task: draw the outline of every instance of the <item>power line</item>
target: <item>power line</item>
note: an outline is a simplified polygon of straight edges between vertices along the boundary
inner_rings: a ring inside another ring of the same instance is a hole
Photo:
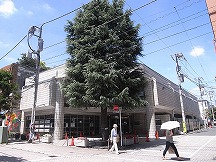
[[[181,24],[181,23],[174,25],[173,24],[182,20],[187,19],[189,19],[183,22],[191,21],[189,20],[193,19],[198,18],[206,14],[207,14],[207,13],[200,15],[197,16],[190,19],[187,18],[194,16],[203,12],[207,10],[206,9],[204,10],[203,10],[193,14],[181,19],[163,26],[148,32],[144,34],[145,36],[146,37],[153,34],[156,34],[152,32],[155,31],[159,32],[163,30],[165,30],[169,28],[171,28],[169,27],[168,27],[164,29],[160,29],[165,27],[168,26],[172,25],[171,27],[175,27],[174,26]],[[62,43],[66,41],[64,40],[62,41],[61,41],[52,45],[49,46],[43,49],[45,49],[50,48],[57,45]],[[204,24],[201,25],[193,28],[197,28],[203,25],[206,25]],[[179,34],[181,33],[176,33],[174,34],[173,35],[173,36]],[[192,29],[187,29],[190,30],[194,30]],[[139,38],[145,37],[143,36]],[[160,39],[164,39],[166,38],[162,38]],[[127,3],[126,4],[130,7]],[[140,17],[137,13],[136,14]],[[160,40],[155,40],[157,41],[161,40],[159,39]],[[137,9],[133,10],[134,11]],[[149,28],[151,29],[150,26]],[[169,37],[171,36],[166,36]],[[165,45],[167,46],[166,43]],[[147,23],[146,25],[148,25]],[[183,30],[182,32],[184,32]],[[164,41],[163,43],[165,43]],[[61,56],[60,54],[59,56]],[[146,35],[147,34],[149,35]]]
[[[199,12],[194,14],[193,14],[181,19],[182,20],[187,19],[187,20],[183,21],[185,22],[180,22],[180,20],[175,21],[165,25],[157,28],[153,30],[143,34],[144,37],[147,37],[158,32],[160,32],[171,28],[182,24],[183,23],[185,23],[189,21],[193,20],[197,18],[201,18],[199,17],[204,16],[208,14],[208,13],[203,14],[195,17],[192,17],[193,16],[199,14],[200,12],[204,12],[202,11]],[[186,18],[188,18],[191,17],[193,18],[188,19]],[[207,10],[203,10],[205,11]],[[181,23],[178,23],[179,22]]]
[[[186,29],[183,31],[172,34],[165,37],[161,38],[160,39],[145,43],[144,45],[152,44],[152,43],[163,40],[164,39],[178,35],[183,33],[187,33],[187,31],[194,30],[194,29],[210,24],[208,23],[204,23],[206,24],[202,24],[200,25],[186,30]]]
[[[161,16],[161,13],[169,10],[173,10],[173,8],[170,8],[170,9],[156,13],[157,14],[149,15],[148,17],[160,14],[160,16],[155,19],[148,22],[146,23],[152,23],[160,19],[164,18],[173,14],[177,12],[174,11],[170,12]],[[178,10],[183,10],[189,7],[190,7],[196,3],[197,2],[193,2],[191,5],[185,6]],[[175,7],[180,6],[190,1],[191,0],[188,0],[178,5],[175,5],[177,6]],[[197,3],[201,2],[202,1],[204,0],[199,0]]]
[[[77,11],[82,8],[82,6],[78,8],[76,8],[76,9],[69,12],[65,14],[53,19],[46,22],[42,23],[41,27],[46,24],[50,23],[57,20],[70,14],[76,11]],[[19,45],[27,36],[26,34],[16,45],[3,56],[0,58],[1,61],[4,57],[5,57]],[[47,46],[46,48],[48,48]]]
[[[153,51],[149,53],[144,54],[144,56],[147,56],[152,54],[163,50],[177,45],[184,43],[197,38],[204,36],[211,33],[212,32],[209,32],[202,34],[192,38],[179,42],[175,44],[173,44],[169,46],[167,46],[163,48],[159,49],[155,51]],[[57,55],[46,59],[44,60],[43,61],[49,60],[53,58],[55,58],[66,54],[68,53],[64,53]],[[65,60],[67,60],[66,58]]]
[[[41,27],[45,25],[46,24],[50,23],[57,20],[70,14],[81,9],[82,9],[82,5],[81,7],[75,9],[65,14],[51,20],[47,21],[43,23],[42,23]],[[24,36],[25,37],[14,46],[16,47],[14,47],[7,53],[1,58],[0,59],[1,60],[6,56],[18,46],[27,36],[28,35]],[[132,12],[136,11],[146,6],[151,4],[152,3],[157,1],[158,0],[155,0],[151,1],[131,11]],[[120,17],[117,17],[100,25],[96,27],[98,27],[104,25],[113,21],[123,16],[118,16]],[[61,42],[57,43],[59,44],[65,42],[63,41]],[[49,46],[45,48],[50,48],[51,46]],[[92,2],[90,2],[86,4],[84,5],[86,5],[90,3]],[[51,45],[53,46],[55,45]]]
[[[141,19],[145,24],[146,26],[147,24],[148,28],[152,30],[152,28],[146,23],[145,22],[138,13],[136,13]],[[160,39],[161,39],[159,35],[156,33],[154,34]],[[167,44],[163,41],[162,41],[165,46],[167,46]],[[171,52],[172,52],[171,48],[169,48]],[[130,7],[129,4],[128,6]],[[141,36],[140,38],[142,38]],[[126,2],[126,4],[127,4],[127,3]],[[145,45],[145,44],[144,43],[144,45]]]
[[[64,59],[56,61],[55,61],[47,64],[47,65],[52,64],[59,62],[66,61],[68,59]]]
[[[81,9],[82,7],[83,6],[80,7],[75,9],[69,12],[58,17],[43,23],[41,26],[45,25],[46,24],[50,23],[57,20],[70,14]],[[90,2],[89,1],[89,3],[90,3]],[[87,4],[88,4],[88,3],[87,2]]]
[[[143,55],[145,56],[155,53],[159,51],[161,51],[170,47],[178,45],[189,41],[200,37],[204,36],[208,34],[211,34],[213,32],[209,32],[202,34],[192,38],[179,42],[166,47],[156,50],[152,52],[150,52],[146,54]]]
[[[208,81],[208,78],[204,69],[198,57],[197,58],[197,54],[196,57],[205,75]],[[180,16],[175,6],[174,9],[175,9],[177,14],[180,20]],[[191,41],[189,41],[191,45],[193,48],[194,49],[195,49]],[[185,32],[188,38],[189,38],[189,36],[187,32],[188,31]],[[185,27],[182,23],[182,25],[185,31]],[[196,52],[196,51],[195,50],[195,52]]]
[[[46,61],[60,56],[68,54],[66,52],[52,57],[50,57],[42,61]]]
[[[16,45],[3,56],[0,58],[1,61],[4,57],[5,57],[17,47],[27,36],[26,34]]]
[[[196,78],[196,77],[187,67],[182,61],[180,61],[181,63],[188,72],[192,75],[193,75],[194,78]],[[195,73],[199,76],[193,69],[191,66],[190,66]],[[185,58],[185,60],[186,60],[186,59]]]
[[[136,11],[149,5],[157,1],[158,0],[153,0],[135,9],[130,11],[132,13]],[[118,19],[124,16],[124,14],[122,15],[112,19],[97,26],[96,25],[97,28],[101,26],[105,25]],[[95,27],[93,26],[95,25],[91,26],[91,27]]]
[[[42,49],[44,49],[44,50],[52,47],[60,44],[65,42],[65,40],[62,41],[54,44],[53,44]]]

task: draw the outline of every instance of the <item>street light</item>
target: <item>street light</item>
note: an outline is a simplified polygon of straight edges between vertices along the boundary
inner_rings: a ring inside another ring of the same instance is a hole
[[[35,83],[35,88],[34,97],[34,101],[32,109],[31,118],[31,122],[29,128],[30,126],[30,132],[29,141],[32,141],[33,143],[34,134],[34,130],[35,116],[35,112],[37,100],[38,86],[39,77],[40,65],[40,53],[43,49],[43,39],[41,38],[42,34],[42,25],[40,28],[36,26],[33,26],[29,29],[28,34],[28,38],[27,36],[28,44],[28,45],[30,49],[32,52],[32,54],[36,54],[37,58],[36,59],[36,66]],[[32,49],[32,48],[29,41],[30,37],[31,37],[34,36],[38,37],[38,49],[36,50]],[[39,31],[39,35],[36,35],[35,33],[38,29]]]

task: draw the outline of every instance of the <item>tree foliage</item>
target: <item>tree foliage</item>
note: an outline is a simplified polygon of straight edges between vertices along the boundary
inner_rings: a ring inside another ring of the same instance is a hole
[[[142,56],[141,51],[142,51],[141,40],[138,36],[139,25],[134,26],[133,22],[130,18],[131,14],[129,10],[125,11],[123,10],[124,4],[123,0],[115,0],[111,3],[107,0],[93,0],[82,8],[75,16],[74,20],[68,22],[65,28],[67,35],[66,39],[67,43],[67,52],[71,57],[67,63],[67,77],[64,85],[64,89],[68,104],[72,107],[97,107],[101,109],[101,129],[102,139],[105,140],[109,137],[105,129],[107,126],[107,108],[113,108],[113,105],[118,105],[124,109],[136,107],[145,105],[147,102],[139,95],[144,89],[146,82],[142,71],[137,62],[137,57]]]
[[[116,104],[124,108],[130,108],[145,105],[146,101],[138,95],[144,90],[145,83],[145,79],[143,75],[143,71],[139,68],[137,61],[137,57],[142,55],[141,52],[142,48],[141,44],[141,40],[138,36],[139,25],[134,26],[133,21],[130,20],[131,12],[123,10],[124,3],[123,0],[113,0],[111,5],[108,0],[94,0],[88,4],[83,6],[83,9],[79,11],[73,21],[68,21],[65,30],[67,33],[67,51],[71,57],[67,64],[67,79],[65,83],[65,91],[69,104],[74,107],[91,107],[112,108],[114,104]]]
[[[23,56],[19,59],[18,60],[19,64],[24,67],[33,71],[37,70],[36,69],[36,59],[35,59],[31,57],[27,57],[25,53],[24,54],[20,54]],[[50,68],[46,66],[45,62],[40,62],[40,72],[50,69]]]
[[[12,82],[12,74],[9,72],[2,70],[0,70],[0,111],[5,110],[9,110],[11,107],[12,106],[12,102],[18,99],[19,99],[20,95],[17,92],[17,86],[16,84]]]
[[[206,109],[206,113],[208,118],[210,119],[214,119],[212,118],[216,119],[216,107],[215,106],[211,105],[212,106],[214,107],[212,107],[208,109]],[[214,116],[213,118],[213,114],[214,112]]]

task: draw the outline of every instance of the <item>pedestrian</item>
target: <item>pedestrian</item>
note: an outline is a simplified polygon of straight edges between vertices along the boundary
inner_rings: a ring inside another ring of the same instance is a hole
[[[163,157],[164,161],[166,158],[165,157],[166,153],[169,149],[171,146],[174,151],[176,155],[178,160],[182,160],[181,159],[179,156],[176,146],[174,145],[173,136],[173,131],[171,130],[166,130],[166,146],[163,152]]]
[[[117,146],[118,139],[117,126],[118,128],[117,124],[113,124],[113,130],[112,128],[110,138],[112,144],[113,142],[113,144],[110,150],[109,151],[111,152],[115,149],[116,154],[118,155],[119,154],[118,149],[118,144]]]
[[[28,142],[31,143],[33,143],[34,138],[35,134],[35,125],[32,123],[30,123],[30,124],[29,128],[30,126],[29,138]]]

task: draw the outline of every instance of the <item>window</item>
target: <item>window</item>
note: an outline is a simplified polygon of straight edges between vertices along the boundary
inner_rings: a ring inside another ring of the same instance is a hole
[[[91,115],[93,116],[87,115],[79,115],[65,114],[64,119],[64,133],[68,135],[69,137],[88,136],[92,136],[99,135],[99,116],[97,116]]]
[[[156,125],[161,125],[162,123],[163,122],[159,119],[155,119]]]
[[[42,133],[50,133],[52,134],[54,130],[54,115],[42,115],[40,116],[36,116],[35,119],[35,132]],[[31,117],[27,116],[26,119],[26,130],[28,133],[29,129],[29,126],[31,122]]]

